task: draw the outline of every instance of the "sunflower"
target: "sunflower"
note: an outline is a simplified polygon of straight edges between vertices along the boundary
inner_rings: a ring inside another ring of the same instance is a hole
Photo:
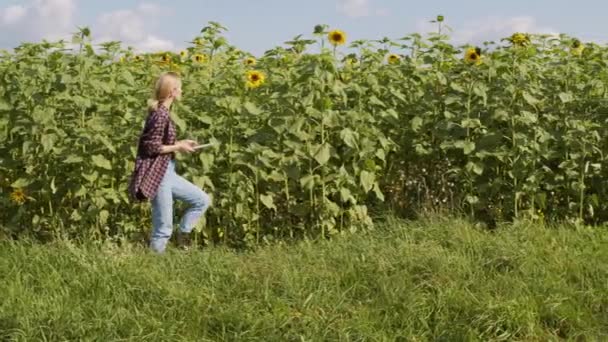
[[[518,46],[525,46],[529,44],[530,43],[530,39],[528,35],[523,33],[514,33],[509,39],[513,45]]]
[[[188,52],[184,50],[180,51],[180,55],[183,59],[184,58],[188,56]]]
[[[200,38],[196,38],[194,41],[195,44],[201,46],[199,45],[203,45],[203,40]]]
[[[15,189],[10,195],[10,199],[15,203],[19,205],[21,205],[25,203],[26,197],[25,193],[22,189],[18,188],[20,189]]]
[[[585,47],[580,41],[581,40],[576,39],[572,44],[570,50],[572,55],[577,56],[581,56]]]
[[[256,65],[257,62],[255,58],[251,57],[247,57],[249,58],[246,58],[243,62],[245,65],[250,66]]]
[[[165,54],[161,56],[161,62],[164,63],[169,63],[171,61],[171,57],[167,54]]]
[[[247,87],[251,88],[252,89],[256,88],[262,85],[265,81],[265,76],[262,72],[254,70],[251,70],[246,73],[246,77],[247,81],[246,83]]]
[[[339,30],[334,30],[329,32],[328,36],[329,42],[335,46],[337,46],[345,44],[346,40],[346,35],[343,31]]]
[[[466,50],[465,55],[465,61],[471,63],[480,64],[481,62],[481,49],[477,47],[475,48],[470,48]]]
[[[401,57],[396,54],[390,54],[387,59],[390,64],[395,64],[399,62],[400,58]]]
[[[137,55],[134,57],[135,61],[140,62],[138,61],[142,61],[142,57],[139,55]]]
[[[194,60],[199,63],[201,63],[205,61],[206,60],[206,56],[202,54],[197,54],[195,55],[194,56]]]

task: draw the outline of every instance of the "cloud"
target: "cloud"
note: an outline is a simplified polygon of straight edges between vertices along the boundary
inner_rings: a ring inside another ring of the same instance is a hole
[[[25,16],[28,11],[26,7],[19,5],[14,5],[0,10],[0,26],[11,26],[17,23]]]
[[[535,18],[530,16],[503,17],[493,16],[472,22],[469,22],[462,27],[454,27],[448,23],[448,25],[452,27],[453,31],[449,33],[454,44],[475,44],[479,45],[485,41],[496,41],[509,36],[516,32],[522,32],[534,34],[545,34],[556,35],[560,32],[552,27],[540,25]],[[427,22],[419,21],[416,26],[418,32],[424,33],[432,31],[436,31],[437,27],[435,24],[431,24]]]
[[[16,5],[0,8],[0,27],[4,32],[5,37],[10,37],[10,42],[15,45],[19,44],[23,41],[37,41],[41,39],[47,39],[51,40],[63,38],[71,31],[75,30],[73,19],[76,8],[75,0],[33,0],[21,5]]]
[[[530,16],[504,17],[491,16],[474,22],[470,22],[461,27],[455,27],[448,24],[454,30],[449,33],[453,43],[458,45],[463,44],[474,44],[478,45],[486,41],[496,41],[510,36],[516,32],[523,32],[535,34],[543,34],[556,35],[560,32],[554,28],[539,24],[535,18]],[[426,21],[419,21],[416,26],[417,31],[423,33],[429,32],[437,30],[437,26]]]
[[[15,47],[24,41],[35,42],[45,39],[52,40],[64,39],[70,41],[72,33],[78,30],[75,21],[76,6],[77,0],[31,0],[22,4],[0,8],[0,28],[3,32],[3,36],[0,42],[0,47]],[[155,33],[162,16],[172,15],[171,11],[153,3],[142,3],[133,8],[117,10],[100,14],[95,23],[91,27],[95,44],[107,41],[121,41],[124,45],[132,46],[140,52],[147,52],[176,49],[175,43]]]
[[[120,41],[126,45],[132,46],[137,50],[141,52],[149,52],[161,50],[172,50],[176,48],[174,43],[170,40],[162,38],[152,33],[158,25],[155,23],[162,22],[161,15],[171,14],[169,11],[155,4],[143,3],[133,9],[126,9],[105,13],[98,17],[97,24],[93,31],[94,35],[97,29],[99,36],[99,41],[110,41],[108,40]]]
[[[369,0],[338,0],[336,7],[338,12],[354,18],[361,17],[369,16],[371,12]]]
[[[539,25],[534,17],[528,16],[520,16],[508,18],[490,17],[474,25],[469,25],[461,30],[457,30],[454,34],[454,39],[456,43],[479,42],[495,40],[509,36],[515,32],[522,32],[536,34],[543,34],[558,35],[558,31],[550,27]]]

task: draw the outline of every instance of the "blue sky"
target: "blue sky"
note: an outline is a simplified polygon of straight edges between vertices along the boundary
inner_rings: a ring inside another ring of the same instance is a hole
[[[442,13],[446,18],[446,23],[454,29],[453,36],[456,43],[477,43],[487,39],[495,39],[509,35],[515,31],[539,33],[567,33],[588,41],[608,42],[608,27],[604,23],[608,10],[608,0],[521,0],[497,1],[463,0],[459,1],[439,0],[414,1],[400,0],[310,0],[306,1],[268,0],[149,0],[145,1],[125,0],[0,0],[0,48],[11,48],[23,41],[37,41],[43,38],[55,39],[68,36],[79,25],[91,27],[97,41],[120,40],[143,51],[150,51],[166,49],[179,50],[210,20],[217,21],[228,27],[227,39],[243,50],[259,54],[286,41],[299,34],[309,35],[315,24],[326,24],[346,31],[349,39],[373,39],[385,37],[398,38],[413,32],[425,32],[431,28],[427,22]]]

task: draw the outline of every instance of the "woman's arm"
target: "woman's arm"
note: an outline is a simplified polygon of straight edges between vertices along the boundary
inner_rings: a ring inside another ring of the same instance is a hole
[[[163,115],[163,113],[156,112],[151,115],[148,124],[142,136],[142,144],[144,155],[152,156],[177,152],[193,152],[196,142],[191,140],[178,141],[172,145],[163,145],[162,141],[164,136],[165,131],[170,119],[168,115]]]

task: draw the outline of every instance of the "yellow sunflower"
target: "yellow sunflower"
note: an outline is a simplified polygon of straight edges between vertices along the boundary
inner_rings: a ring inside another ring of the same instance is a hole
[[[477,47],[475,48],[471,48],[467,49],[465,53],[465,57],[464,57],[466,62],[473,63],[477,64],[477,65],[481,63],[481,49]]]
[[[139,55],[137,55],[134,57],[135,61],[140,62],[138,61],[142,61],[142,57]]]
[[[400,58],[401,57],[396,54],[390,54],[387,59],[390,64],[395,64],[399,62]]]
[[[513,34],[509,40],[510,40],[513,45],[518,46],[526,46],[530,43],[530,39],[528,35],[526,34],[517,32]]]
[[[334,30],[329,32],[328,36],[329,42],[335,46],[337,46],[345,44],[346,40],[346,35],[343,31],[339,30]]]
[[[247,81],[246,83],[247,87],[253,89],[258,87],[262,85],[265,81],[265,76],[262,72],[254,70],[249,70],[251,71],[247,71],[246,76]]]
[[[24,204],[26,200],[26,196],[25,192],[22,189],[18,188],[20,189],[15,189],[10,195],[10,199],[15,203],[19,205],[20,205]]]
[[[247,57],[249,58],[246,58],[243,62],[245,65],[250,66],[256,65],[257,62],[255,58],[251,57]]]
[[[576,39],[572,44],[571,48],[570,50],[572,55],[577,56],[581,56],[585,47],[580,41],[581,40]]]
[[[195,44],[198,45],[203,45],[203,40],[200,38],[196,38],[194,41]]]
[[[188,52],[184,50],[180,51],[180,55],[183,59],[184,58],[188,56]]]
[[[206,58],[206,56],[202,54],[198,54],[194,55],[194,61],[200,63],[205,62]]]
[[[169,63],[171,61],[171,57],[167,54],[165,54],[161,56],[161,62],[164,63]]]

